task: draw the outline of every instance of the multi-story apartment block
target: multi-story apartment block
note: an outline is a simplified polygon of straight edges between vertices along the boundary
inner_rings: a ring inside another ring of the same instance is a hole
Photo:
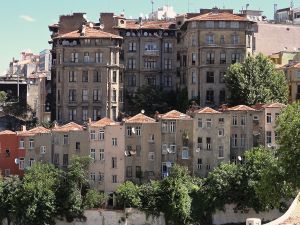
[[[108,117],[115,120],[117,118],[120,108],[120,94],[122,79],[121,73],[122,67],[119,62],[120,54],[120,46],[122,39],[120,36],[102,31],[100,26],[87,22],[83,14],[74,14],[70,16],[61,16],[59,23],[48,27],[52,33],[52,57],[53,61],[52,74],[52,92],[54,96],[54,105],[53,118],[60,122],[75,121],[80,122],[87,121],[89,117],[95,121],[103,117]]]
[[[203,10],[199,15],[183,20],[183,24],[180,28],[181,37],[183,46],[178,49],[184,49],[180,54],[181,65],[186,68],[182,75],[186,78],[182,78],[188,90],[189,99],[199,99],[200,106],[209,106],[216,107],[226,102],[227,96],[224,80],[224,75],[229,65],[238,62],[242,62],[246,56],[251,55],[253,51],[253,33],[252,22],[245,17],[233,14],[233,10],[220,10],[216,8],[209,11]]]
[[[124,84],[129,94],[133,94],[140,86],[146,85],[163,88],[165,90],[175,90],[177,81],[176,72],[176,29],[174,21],[143,21],[141,18],[139,21],[133,20],[127,20],[121,17],[116,17],[116,24],[115,28],[118,29],[119,33],[124,39],[123,47],[125,71],[124,76]]]
[[[124,174],[125,161],[124,146],[125,144],[124,127],[122,124],[115,122],[108,118],[104,118],[100,120],[95,122],[89,121],[88,127],[89,137],[89,149],[88,149],[90,156],[92,159],[89,170],[90,181],[90,185],[95,188],[99,190],[104,191],[107,193],[113,193],[117,188],[120,184],[124,182]]]
[[[221,163],[230,162],[230,118],[229,114],[214,110],[208,107],[190,112],[193,118],[194,126],[194,139],[193,141],[195,150],[193,160],[193,169],[195,174],[202,177],[206,176],[207,174]]]
[[[299,61],[297,62],[292,62],[280,68],[281,69],[283,70],[286,76],[289,86],[289,102],[295,102],[300,100],[300,63]]]
[[[175,163],[180,165],[185,166],[191,171],[193,171],[194,144],[193,141],[193,119],[189,116],[175,110],[171,111],[161,115],[157,115],[159,119],[161,127],[161,165],[162,177],[167,176],[169,172],[170,167]]]
[[[153,119],[141,113],[125,120],[125,167],[126,180],[131,180],[137,183],[147,182],[151,179],[161,179],[161,138],[160,131],[161,133],[160,123]]]

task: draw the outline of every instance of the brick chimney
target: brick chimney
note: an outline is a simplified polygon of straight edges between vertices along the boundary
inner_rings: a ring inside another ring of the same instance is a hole
[[[21,127],[21,131],[25,132],[26,130],[27,132],[26,125],[22,125]]]

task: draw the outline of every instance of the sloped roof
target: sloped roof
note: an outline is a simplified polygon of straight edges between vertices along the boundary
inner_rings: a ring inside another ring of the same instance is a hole
[[[42,126],[39,126],[34,128],[28,131],[35,134],[44,133],[49,133],[50,131],[50,130]]]
[[[161,115],[160,116],[161,119],[190,119],[191,117],[178,111],[174,110],[171,111]]]
[[[220,112],[215,110],[209,107],[205,107],[205,108],[200,109],[196,111],[196,113],[201,114],[218,114],[222,112]]]
[[[60,35],[54,38],[55,39],[59,39],[66,38],[70,39],[87,38],[108,38],[119,39],[123,39],[122,37],[111,33],[105,32],[99,29],[94,28],[87,26],[86,26],[85,30],[84,35],[81,35],[81,30],[77,30],[67,33]]]
[[[171,26],[175,24],[174,22],[170,21],[143,21],[141,25],[138,21],[126,21],[126,25],[125,25],[124,29],[172,29]],[[123,28],[121,27],[116,27],[119,28]]]
[[[282,66],[282,68],[295,68],[299,69],[300,67],[300,62],[295,62],[297,63],[293,63]]]
[[[103,127],[109,125],[115,124],[116,123],[112,120],[106,117],[103,118],[98,121],[94,122],[93,121],[90,125],[93,127]]]
[[[132,117],[125,121],[127,123],[152,123],[156,122],[155,119],[152,118],[145,115],[141,113],[138,114]]]
[[[239,105],[237,106],[231,107],[226,110],[231,111],[254,111],[256,110],[250,107],[245,105]]]
[[[5,131],[1,131],[0,134],[1,135],[15,135],[16,133],[10,130],[3,130]]]
[[[210,12],[208,13],[194,17],[191,18],[187,21],[247,21],[249,20],[245,17],[240,16],[226,12],[220,12],[216,13],[212,12]]]
[[[286,107],[286,105],[281,103],[277,103],[277,102],[275,103],[259,104],[255,105],[254,108],[258,110],[266,108],[282,108]]]
[[[60,132],[78,131],[83,130],[83,127],[80,125],[73,122],[71,122],[62,126],[58,126],[54,128],[53,127],[53,131]]]

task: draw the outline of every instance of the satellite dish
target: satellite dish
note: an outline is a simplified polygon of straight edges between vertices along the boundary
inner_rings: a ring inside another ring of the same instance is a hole
[[[272,146],[272,144],[270,143],[266,146],[269,148],[273,147]]]
[[[171,168],[169,167],[173,167],[172,166],[171,162],[166,162],[166,167]]]
[[[17,158],[16,157],[14,161],[15,163],[16,164],[18,165],[19,163],[19,159]]]
[[[200,148],[196,148],[196,152],[199,153],[200,152]]]
[[[144,108],[143,110],[142,108],[141,113],[144,114],[145,112]]]
[[[132,133],[135,134],[136,132],[134,127],[132,127]]]
[[[242,161],[242,157],[240,156],[238,156],[238,160],[241,161]]]
[[[170,148],[167,148],[167,152],[170,153],[171,153],[171,152]]]
[[[100,29],[103,30],[105,26],[103,25],[105,24],[100,24]]]
[[[124,153],[126,157],[129,156],[127,152],[128,151],[124,151]]]

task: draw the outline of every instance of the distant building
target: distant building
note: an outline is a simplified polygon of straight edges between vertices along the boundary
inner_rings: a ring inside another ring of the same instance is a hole
[[[166,5],[159,8],[155,11],[150,13],[148,17],[149,17],[150,20],[166,20],[173,19],[175,18],[177,14],[174,10],[173,6],[167,5]]]
[[[275,23],[286,24],[290,24],[299,25],[300,23],[300,8],[288,7],[290,8],[285,8],[276,10],[274,17],[274,19]]]
[[[52,62],[52,58],[50,50],[46,49],[39,53],[39,71],[44,72],[47,74],[47,80],[50,80],[51,78],[51,70]]]
[[[247,19],[251,21],[257,22],[261,21],[266,20],[265,16],[262,15],[263,11],[257,10],[250,10],[246,9],[248,10],[242,10],[240,11],[241,15],[247,16],[246,17]]]

